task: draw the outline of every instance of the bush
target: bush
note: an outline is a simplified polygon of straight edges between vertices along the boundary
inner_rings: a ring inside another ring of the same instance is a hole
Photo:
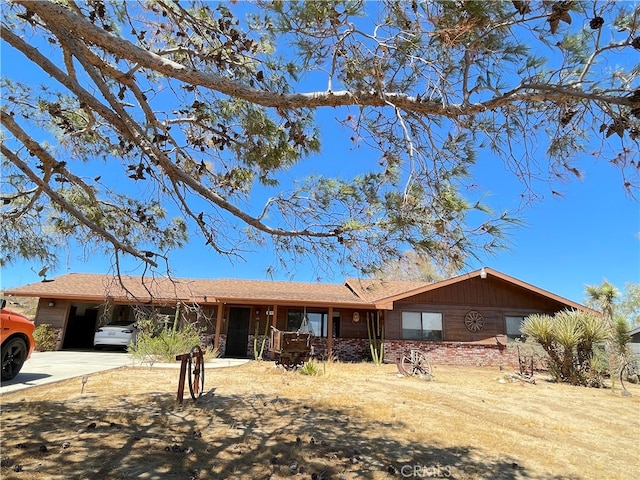
[[[47,351],[51,351],[55,350],[57,341],[57,331],[49,324],[41,324],[36,327],[34,331],[33,335],[35,342],[35,350],[42,352]]]
[[[138,322],[138,334],[135,344],[129,347],[129,352],[134,358],[144,362],[174,362],[176,355],[189,353],[193,347],[200,344],[200,336],[202,329],[194,324],[187,324],[177,331],[170,329],[157,329],[155,323],[150,319],[143,319]]]
[[[303,375],[316,376],[321,374],[321,371],[319,367],[316,363],[312,361],[307,361],[302,367],[298,369],[298,372]]]

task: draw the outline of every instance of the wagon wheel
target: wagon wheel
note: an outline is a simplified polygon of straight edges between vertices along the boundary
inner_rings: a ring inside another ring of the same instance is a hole
[[[465,316],[464,322],[467,329],[471,332],[475,333],[482,329],[484,325],[484,320],[482,316],[479,312],[473,310],[468,312]]]
[[[203,394],[205,375],[204,362],[202,349],[198,346],[194,346],[189,354],[188,365],[188,381],[191,397],[195,400]]]
[[[416,350],[411,350],[410,354],[402,357],[401,364],[402,371],[411,376],[426,375],[430,375],[432,370],[431,366],[425,355]]]
[[[620,380],[623,390],[623,394],[630,395],[624,384],[624,380],[633,383],[638,383],[640,380],[640,358],[636,357],[630,361],[625,364],[622,368],[620,372]]]

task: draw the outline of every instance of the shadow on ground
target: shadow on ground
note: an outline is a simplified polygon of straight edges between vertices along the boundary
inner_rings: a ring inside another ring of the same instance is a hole
[[[186,399],[184,405],[177,405],[173,396],[164,392],[126,396],[117,407],[102,407],[95,395],[80,395],[61,402],[15,402],[2,405],[2,478],[59,479],[107,479],[140,478],[169,480],[204,479],[279,479],[290,478],[315,479],[449,478],[454,479],[522,479],[537,478],[511,458],[488,457],[463,445],[453,448],[402,441],[394,432],[410,429],[410,420],[390,423],[375,431],[389,433],[372,435],[369,420],[359,418],[357,412],[337,409],[321,410],[301,401],[268,395],[222,396],[210,391],[196,402]]]

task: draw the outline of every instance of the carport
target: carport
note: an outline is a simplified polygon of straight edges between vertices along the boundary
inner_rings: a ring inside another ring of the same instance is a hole
[[[41,298],[36,315],[36,325],[49,324],[57,331],[57,349],[61,350],[80,349],[89,349],[93,347],[93,341],[94,333],[98,326],[107,322],[112,318],[129,314],[129,306],[113,306],[107,311],[104,303],[79,302],[71,300]]]
[[[85,308],[84,306],[72,304],[70,307],[66,323],[63,330],[63,338],[62,349],[74,349],[91,348],[93,345],[93,336],[97,326],[98,312],[98,307]]]

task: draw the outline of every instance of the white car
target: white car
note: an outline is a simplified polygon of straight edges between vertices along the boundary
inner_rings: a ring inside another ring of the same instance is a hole
[[[110,346],[127,348],[130,344],[134,343],[137,331],[134,322],[126,320],[124,321],[118,321],[99,327],[95,332],[93,344],[95,349],[99,349]]]

